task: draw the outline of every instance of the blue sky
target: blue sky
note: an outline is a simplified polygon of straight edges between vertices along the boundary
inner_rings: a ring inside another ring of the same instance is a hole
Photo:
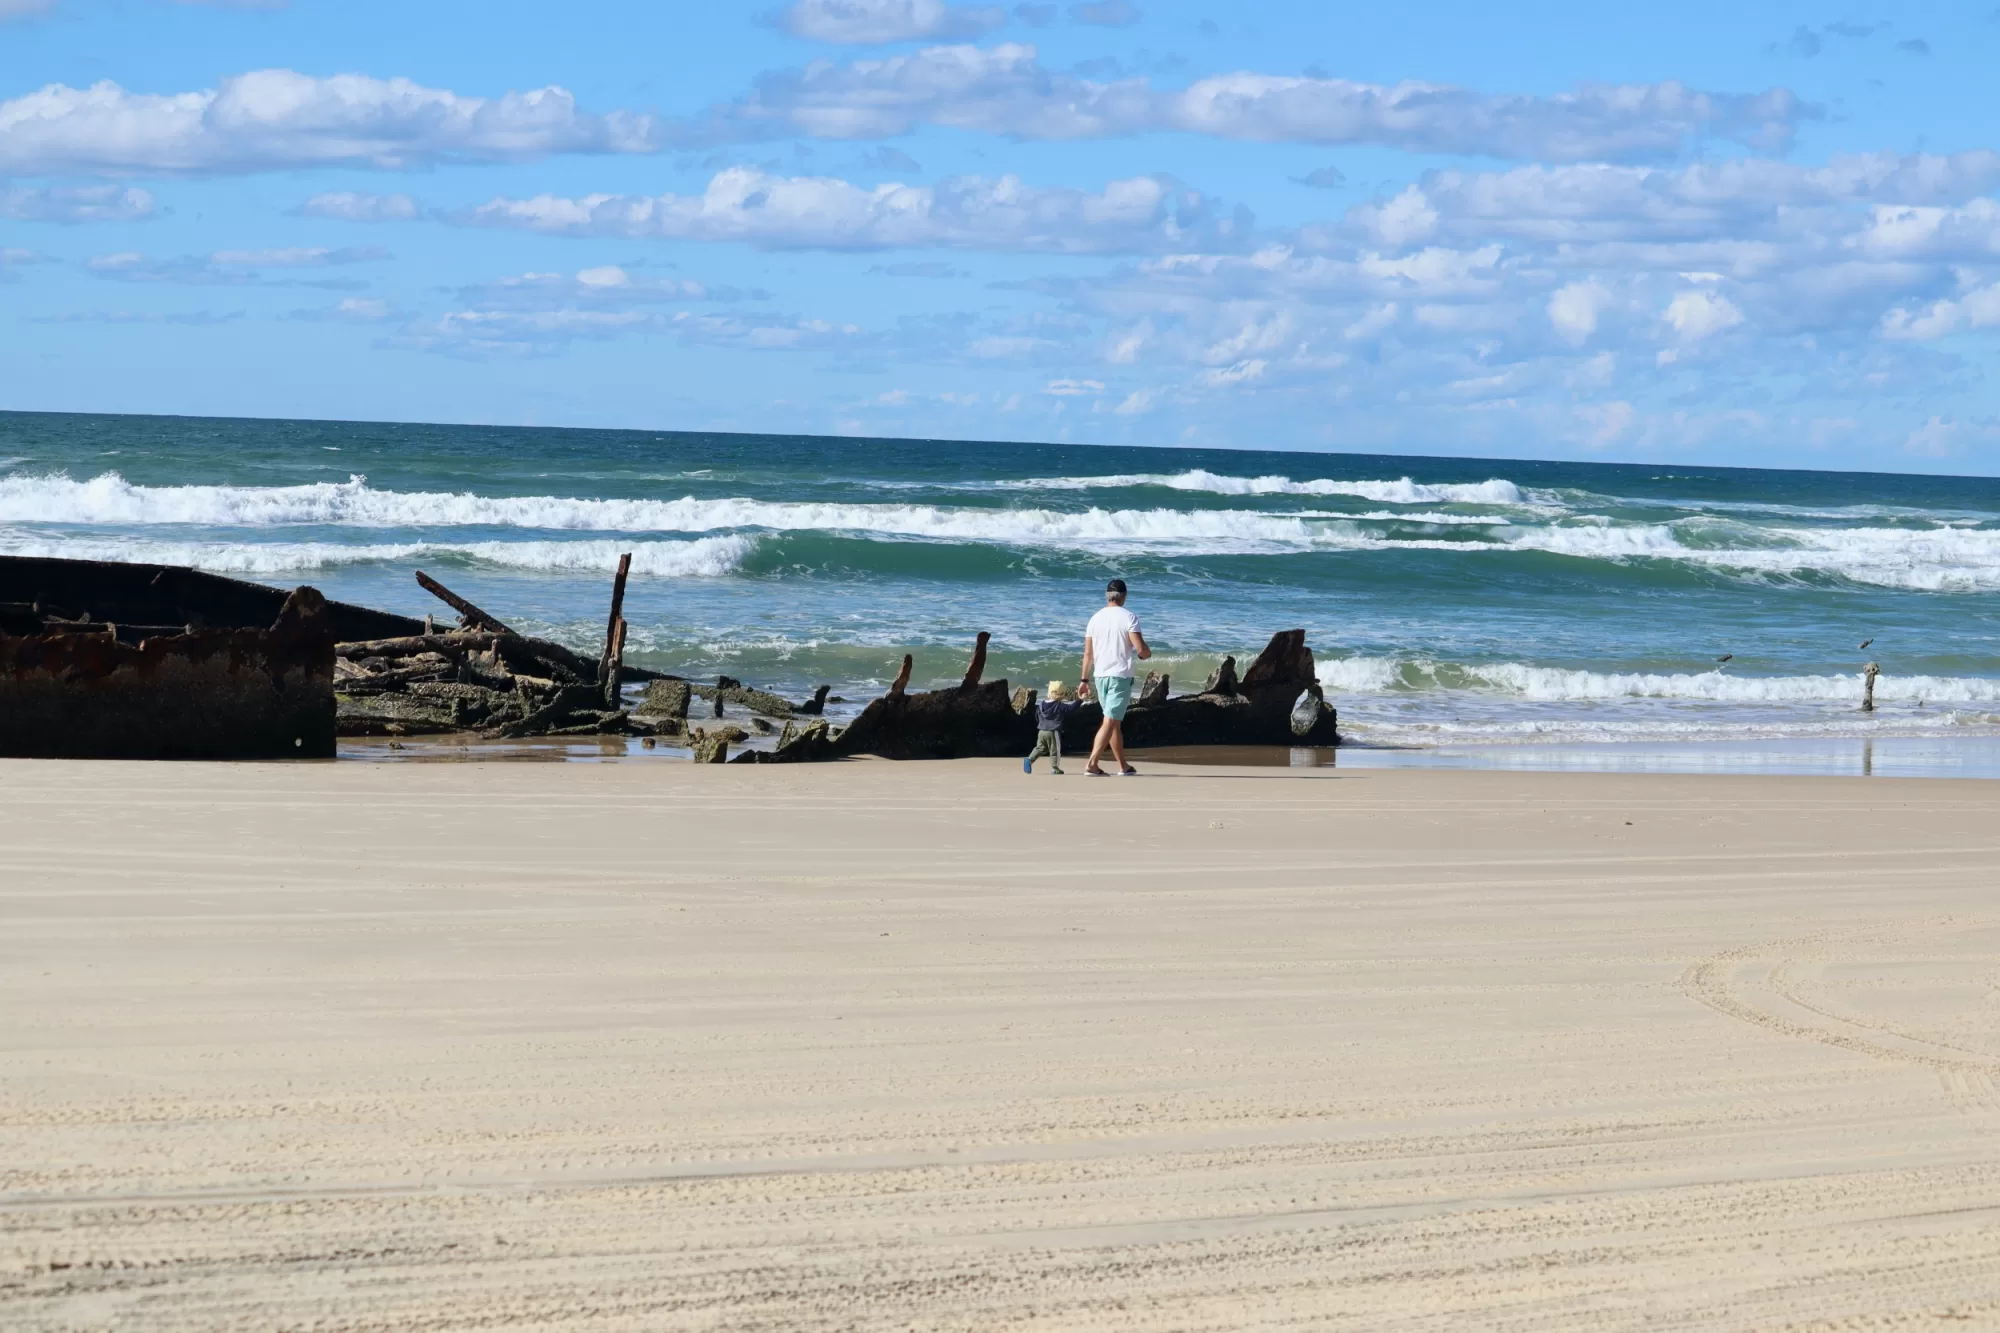
[[[1050,3],[830,0],[764,4],[293,1],[0,0],[0,408],[360,418],[1644,460],[1977,473],[2000,472],[2000,402],[1991,376],[2000,324],[2000,98],[1991,76],[2000,30],[1994,3],[1847,10],[1806,5]]]

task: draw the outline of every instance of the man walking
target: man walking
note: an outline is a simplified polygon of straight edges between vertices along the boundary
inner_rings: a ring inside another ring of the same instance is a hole
[[[1122,775],[1135,775],[1137,771],[1125,761],[1122,724],[1133,695],[1135,659],[1148,659],[1151,655],[1135,615],[1125,608],[1128,587],[1122,579],[1112,578],[1107,585],[1106,604],[1087,624],[1081,676],[1092,684],[1104,718],[1095,736],[1085,771],[1088,776],[1106,776],[1098,761],[1108,745]]]

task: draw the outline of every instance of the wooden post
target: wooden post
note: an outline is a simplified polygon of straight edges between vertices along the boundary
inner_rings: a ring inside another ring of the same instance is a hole
[[[888,692],[889,697],[903,698],[913,669],[913,655],[906,654],[903,658],[899,672],[890,686]]]
[[[442,585],[419,569],[414,576],[420,586],[460,613],[462,628],[484,630],[497,633],[509,633],[514,632],[499,620]]]
[[[620,684],[623,654],[627,636],[628,624],[621,616],[616,622],[609,662],[609,667],[604,684],[604,694],[607,707],[616,710],[620,701]]]
[[[986,663],[990,633],[982,630],[977,636],[976,645],[971,661],[960,686],[960,690],[969,690],[974,688],[980,683]]]
[[[630,553],[624,553],[620,557],[615,577],[604,648],[600,660],[599,681],[610,689],[616,688],[616,675],[612,667],[612,661],[622,615],[622,606],[632,557]]]
[[[1861,709],[1865,712],[1872,712],[1875,708],[1874,696],[1876,680],[1881,670],[1878,663],[1870,662],[1864,668],[1864,691]]]

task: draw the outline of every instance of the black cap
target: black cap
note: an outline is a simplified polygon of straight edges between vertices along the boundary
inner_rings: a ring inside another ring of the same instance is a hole
[[[1122,578],[1112,578],[1108,583],[1106,589],[1107,593],[1114,593],[1122,596],[1127,593],[1127,586]]]

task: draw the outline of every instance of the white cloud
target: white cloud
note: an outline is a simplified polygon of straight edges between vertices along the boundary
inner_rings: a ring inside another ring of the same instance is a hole
[[[1157,89],[1144,78],[1099,82],[1044,69],[1032,45],[938,46],[884,59],[814,64],[761,77],[755,92],[693,121],[666,124],[645,113],[580,111],[571,92],[556,86],[486,98],[354,73],[321,77],[272,68],[224,78],[212,89],[163,94],[133,93],[108,80],[84,89],[56,83],[0,104],[0,172],[15,174],[198,175],[345,165],[397,170],[453,162],[514,162],[563,153],[653,153],[678,144],[792,136],[841,139],[890,137],[928,123],[1029,139],[1072,139],[1180,131],[1245,141],[1380,145],[1418,151],[1566,160],[1670,158],[1699,134],[1782,148],[1810,110],[1782,89],[1755,96],[1701,93],[1673,83],[1595,87],[1549,97],[1499,95],[1430,84],[1375,85],[1347,80],[1239,72],[1202,79],[1184,89]]]
[[[398,317],[398,310],[387,300],[369,298],[346,298],[329,307],[291,311],[290,318],[302,320],[361,324],[383,323]]]
[[[1267,318],[1246,320],[1232,333],[1211,343],[1200,354],[1201,361],[1212,366],[1246,364],[1251,353],[1268,353],[1289,345],[1296,337],[1293,321],[1288,312],[1280,311]]]
[[[13,19],[30,17],[48,12],[54,7],[56,0],[0,0],[0,22]]]
[[[128,282],[209,285],[279,285],[339,287],[366,285],[347,281],[271,280],[262,276],[260,269],[319,269],[388,260],[394,256],[379,247],[318,248],[296,247],[275,249],[218,251],[206,256],[192,255],[170,258],[153,258],[134,250],[92,257],[83,267],[96,277]]]
[[[1969,330],[2000,327],[2000,282],[1973,289],[1959,298],[1939,300],[1918,312],[1901,309],[1890,310],[1883,318],[1880,331],[1888,338],[1923,341]]]
[[[1135,364],[1143,347],[1152,334],[1151,324],[1143,321],[1138,325],[1122,331],[1115,335],[1106,352],[1106,360],[1112,364],[1123,365]]]
[[[215,89],[163,95],[132,93],[107,80],[82,90],[57,83],[0,104],[0,172],[19,174],[207,174],[343,165],[398,169],[444,162],[500,162],[529,160],[555,153],[655,152],[662,144],[653,118],[621,112],[600,117],[579,111],[571,94],[558,86],[482,99],[424,87],[406,79],[380,79],[357,74],[316,77],[278,68],[227,77]]]
[[[335,220],[369,223],[414,220],[422,215],[422,208],[413,197],[404,193],[380,194],[353,192],[323,192],[308,199],[296,210],[298,215]]]
[[[1903,443],[1903,451],[1912,456],[1930,459],[1940,459],[1964,455],[1969,449],[2000,443],[2000,426],[1970,422],[1934,415],[1925,424],[1909,432]]]
[[[1383,205],[1362,205],[1349,215],[1384,244],[1398,249],[1423,240],[1435,232],[1440,216],[1419,187],[1412,185]]]
[[[1199,378],[1201,382],[1211,387],[1222,387],[1255,381],[1263,377],[1269,364],[1265,359],[1252,358],[1226,367],[1212,368],[1203,372]]]
[[[874,348],[882,343],[882,337],[851,323],[766,314],[727,314],[682,310],[671,313],[600,306],[567,305],[517,308],[467,308],[407,324],[390,344],[465,357],[547,355],[577,341],[600,341],[635,335],[673,336],[683,342],[758,351],[840,351]]]
[[[1985,197],[1972,199],[1958,207],[1882,206],[1875,207],[1868,226],[1852,240],[1854,247],[1874,257],[1992,259],[2000,256],[2000,202]]]
[[[1399,305],[1395,302],[1386,302],[1372,307],[1342,330],[1342,336],[1353,341],[1364,341],[1372,339],[1394,326],[1399,316]]]
[[[1610,303],[1611,291],[1594,278],[1568,284],[1558,290],[1550,297],[1547,308],[1548,317],[1558,334],[1574,345],[1582,345],[1596,330],[1599,315]]]
[[[762,77],[755,92],[679,129],[688,138],[715,140],[802,135],[838,139],[892,137],[927,123],[1028,139],[1077,139],[1173,131],[1260,142],[1379,145],[1417,151],[1565,161],[1670,159],[1697,135],[1724,137],[1771,150],[1787,147],[1799,122],[1818,113],[1781,88],[1753,96],[1699,92],[1675,83],[1588,86],[1555,96],[1497,95],[1451,86],[1410,82],[1389,86],[1339,79],[1238,72],[1204,78],[1183,89],[1157,89],[1144,78],[1099,82],[1046,69],[1032,44],[1004,43],[992,47],[936,46],[906,55],[844,63],[823,62]]]
[[[1044,392],[1052,396],[1063,397],[1092,395],[1102,393],[1106,386],[1100,380],[1064,378],[1050,381],[1046,386]]]
[[[1726,236],[1786,236],[1830,220],[1827,209],[1876,204],[1873,224],[1854,243],[1879,252],[1934,244],[1939,233],[1990,238],[2000,217],[1980,194],[2000,184],[2000,153],[1982,150],[1946,156],[1884,153],[1838,156],[1819,168],[1766,159],[1745,159],[1675,168],[1653,168],[1595,164],[1522,167],[1500,172],[1434,171],[1386,202],[1363,204],[1349,211],[1345,230],[1375,243],[1401,247],[1437,236],[1455,239],[1500,237],[1542,243],[1683,242]],[[1860,223],[1862,214],[1844,210],[1832,216],[1845,231]],[[1962,211],[1936,206],[1950,202],[1967,203]]]
[[[1604,448],[1614,443],[1631,430],[1637,419],[1637,414],[1631,402],[1620,400],[1601,404],[1579,406],[1575,412],[1589,430],[1586,442],[1591,448]]]
[[[779,13],[778,24],[794,36],[829,43],[869,44],[914,40],[948,39],[980,35],[1005,23],[1005,9],[998,5],[952,5],[939,0],[798,0]]]
[[[1153,411],[1158,405],[1160,391],[1153,389],[1141,389],[1130,392],[1113,410],[1116,415],[1142,415]]]
[[[1684,342],[1693,343],[1743,323],[1744,315],[1727,297],[1706,288],[1678,293],[1667,306],[1663,318]]]
[[[25,265],[52,262],[51,257],[29,250],[20,248],[0,247],[0,284],[15,283],[21,281],[20,275],[12,270]]]
[[[760,292],[745,292],[732,287],[713,287],[692,279],[636,275],[619,266],[607,265],[581,269],[573,275],[549,272],[532,272],[459,289],[458,298],[467,305],[513,308],[550,308],[570,306],[606,306],[741,300],[765,296]]]
[[[68,223],[137,221],[152,217],[156,210],[156,201],[151,193],[143,189],[113,185],[41,188],[20,187],[0,188],[0,219]]]
[[[812,248],[856,250],[901,247],[937,247],[1082,254],[1217,248],[1248,232],[1249,218],[1225,215],[1214,201],[1157,176],[1110,182],[1101,193],[1025,185],[1016,177],[957,177],[929,187],[888,184],[867,188],[833,177],[778,177],[753,168],[738,167],[718,172],[701,195],[500,198],[452,218],[465,225],[517,228],[554,234],[740,242],[770,249]]]
[[[282,248],[216,251],[209,258],[213,264],[236,267],[278,267],[295,268],[318,267],[385,260],[393,256],[379,247],[350,247],[335,249],[322,247],[288,247]]]

